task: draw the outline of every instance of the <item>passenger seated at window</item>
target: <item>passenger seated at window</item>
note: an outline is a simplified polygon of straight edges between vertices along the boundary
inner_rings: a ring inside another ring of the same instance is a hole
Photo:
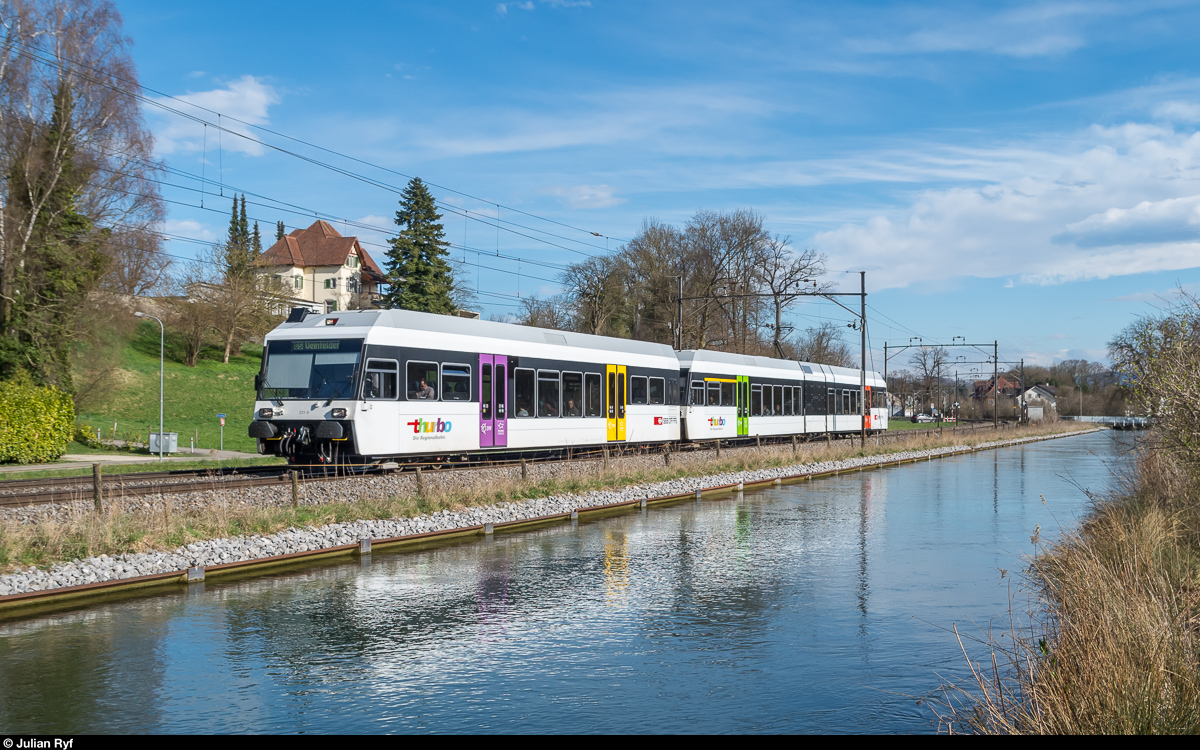
[[[539,407],[539,416],[544,417],[557,417],[558,415],[557,410],[554,403],[548,400],[543,400]]]
[[[531,416],[530,411],[530,406],[531,406],[527,400],[517,400],[517,411],[516,416],[521,417],[527,417]]]
[[[424,378],[421,378],[419,384],[416,395],[416,399],[436,399],[436,391],[428,384]]]
[[[576,417],[581,416],[580,407],[576,405],[575,399],[568,399],[565,406],[564,411],[565,416],[572,417]]]

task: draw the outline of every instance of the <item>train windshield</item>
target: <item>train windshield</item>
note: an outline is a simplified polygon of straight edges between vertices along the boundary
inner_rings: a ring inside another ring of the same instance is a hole
[[[354,397],[354,384],[363,341],[359,339],[347,340],[326,339],[322,340],[290,340],[269,342],[259,399],[349,399]]]

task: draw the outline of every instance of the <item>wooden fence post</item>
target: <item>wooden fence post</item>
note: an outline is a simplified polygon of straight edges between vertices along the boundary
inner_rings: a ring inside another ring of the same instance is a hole
[[[93,491],[94,511],[97,513],[103,513],[102,490],[102,476],[100,463],[93,463]]]

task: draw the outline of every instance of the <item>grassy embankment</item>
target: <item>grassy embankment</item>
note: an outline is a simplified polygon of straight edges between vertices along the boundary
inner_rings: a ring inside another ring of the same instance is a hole
[[[169,345],[164,368],[163,409],[165,431],[178,433],[178,446],[182,452],[187,453],[190,438],[198,437],[197,450],[206,452],[219,447],[220,427],[217,413],[225,413],[224,446],[227,450],[256,452],[256,443],[247,435],[254,404],[253,381],[261,363],[261,348],[249,345],[227,364],[221,362],[221,354],[214,349],[205,351],[194,368],[172,360]],[[111,438],[114,421],[117,425],[115,437],[146,442],[150,431],[157,431],[159,420],[159,335],[157,323],[142,322],[127,347],[122,350],[117,384],[107,396],[77,416],[78,420],[101,429],[103,437]],[[76,442],[67,452],[72,452],[81,447]]]
[[[951,718],[961,728],[983,733],[1077,734],[1171,734],[1200,732],[1200,482],[1165,451],[1144,447],[1135,473],[1112,497],[1099,498],[1077,532],[1039,551],[1027,574],[1043,595],[1044,610],[1032,614],[1030,624],[1006,634],[1016,646],[994,646],[992,668],[972,667],[975,677],[968,694],[953,693]]]
[[[220,505],[184,512],[165,508],[157,511],[121,513],[110,508],[100,515],[82,509],[63,520],[47,519],[34,524],[19,525],[8,521],[0,522],[0,572],[31,564],[41,565],[95,555],[170,549],[198,540],[248,534],[265,534],[296,526],[312,526],[353,520],[407,517],[441,510],[487,505],[570,492],[575,493],[721,472],[782,466],[865,455],[879,455],[954,445],[973,445],[994,440],[1075,431],[1075,425],[1060,424],[1003,430],[998,434],[990,430],[945,434],[941,437],[919,435],[862,450],[847,441],[803,444],[798,457],[786,446],[725,450],[721,459],[709,451],[688,467],[653,464],[653,468],[623,467],[618,459],[606,471],[598,461],[591,464],[594,469],[567,479],[494,482],[473,491],[430,491],[426,496],[360,497],[351,502],[291,507],[233,507]]]

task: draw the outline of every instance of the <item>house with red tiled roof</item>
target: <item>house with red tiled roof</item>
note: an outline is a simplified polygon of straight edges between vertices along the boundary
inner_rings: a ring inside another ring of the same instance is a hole
[[[325,220],[318,220],[307,228],[295,230],[275,243],[257,259],[258,273],[270,273],[283,282],[296,301],[303,301],[326,312],[366,306],[378,298],[380,284],[386,283],[384,273],[355,237],[344,237]]]
[[[1020,382],[1003,374],[999,375],[999,390],[1001,396],[1017,396],[1021,391]],[[974,381],[974,395],[974,399],[991,398],[995,397],[995,389],[993,385],[993,380],[990,378],[985,380],[980,380]]]

